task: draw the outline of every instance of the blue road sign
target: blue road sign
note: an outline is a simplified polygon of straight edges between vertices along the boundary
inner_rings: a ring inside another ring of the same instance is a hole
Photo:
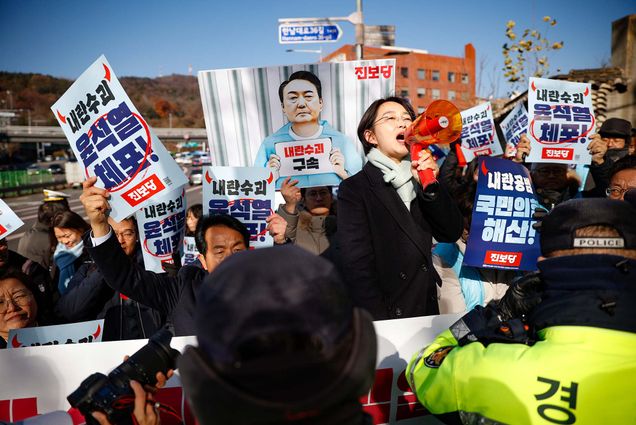
[[[279,27],[279,43],[282,44],[308,43],[325,42],[336,42],[342,34],[341,28],[336,24],[281,24]]]

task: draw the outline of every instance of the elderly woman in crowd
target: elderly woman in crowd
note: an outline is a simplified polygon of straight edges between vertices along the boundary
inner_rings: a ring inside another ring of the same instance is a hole
[[[15,270],[10,270],[0,275],[0,349],[7,347],[9,335],[9,331],[13,329],[19,329],[28,327],[37,326],[38,308],[34,293],[36,290],[29,277],[23,273]]]
[[[82,237],[84,233],[90,229],[89,225],[85,222],[81,216],[71,211],[65,211],[54,216],[51,224],[54,238],[58,242],[53,257],[56,268],[55,279],[60,295],[66,293],[69,282],[81,265],[91,261],[89,255],[85,249]]]
[[[436,284],[441,286],[441,280],[431,263],[432,236],[438,241],[455,242],[462,234],[462,217],[456,205],[444,188],[438,185],[430,185],[425,192],[419,182],[418,170],[432,169],[436,175],[439,169],[429,152],[423,151],[419,158],[410,158],[404,132],[415,118],[415,113],[407,100],[395,96],[374,101],[364,114],[358,126],[358,136],[367,156],[368,161],[361,171],[340,184],[338,195],[339,212],[337,217],[339,250],[343,272],[355,304],[365,308],[378,320],[439,314]]]

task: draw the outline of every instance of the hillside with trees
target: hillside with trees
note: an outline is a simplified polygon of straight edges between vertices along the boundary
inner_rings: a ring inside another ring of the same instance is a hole
[[[205,127],[197,79],[193,76],[179,75],[171,75],[157,78],[123,77],[119,79],[126,92],[142,115],[153,127],[169,127],[171,122],[172,127],[201,128]],[[70,87],[73,81],[41,74],[23,73],[12,73],[0,71],[0,110],[5,109],[22,110],[12,124],[27,125],[29,114],[25,111],[30,110],[31,121],[32,125],[58,125],[50,109],[51,105]]]

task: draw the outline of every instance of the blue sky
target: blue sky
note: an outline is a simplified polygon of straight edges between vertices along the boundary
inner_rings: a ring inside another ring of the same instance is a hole
[[[0,71],[35,72],[75,79],[101,54],[105,54],[119,76],[155,76],[174,73],[187,74],[189,64],[195,73],[199,70],[315,62],[319,58],[316,53],[287,53],[288,48],[321,49],[326,53],[354,40],[354,26],[348,23],[340,23],[345,35],[336,43],[289,45],[278,44],[278,19],[290,17],[325,17],[346,16],[355,10],[355,0],[291,1],[287,0],[177,1],[116,0],[102,1],[0,0]],[[599,67],[611,59],[611,22],[636,11],[636,2],[626,0],[582,1],[548,0],[417,1],[413,0],[363,0],[364,23],[371,25],[396,25],[396,46],[424,49],[437,54],[460,56],[466,43],[473,43],[477,53],[477,70],[482,63],[481,94],[487,94],[497,85],[499,94],[505,94],[510,88],[502,79],[501,67],[505,25],[508,20],[517,21],[517,28],[544,28],[541,18],[546,15],[556,18],[559,24],[547,33],[551,41],[565,41],[565,48],[551,56],[551,71]]]

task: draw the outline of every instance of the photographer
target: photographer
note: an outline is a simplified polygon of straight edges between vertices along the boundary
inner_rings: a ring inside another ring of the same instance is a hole
[[[475,423],[479,421],[516,424],[537,423],[634,423],[633,396],[631,390],[636,379],[636,317],[633,312],[636,299],[636,210],[627,203],[605,199],[578,199],[559,204],[540,223],[542,257],[538,263],[539,273],[527,276],[513,285],[497,306],[477,307],[444,332],[430,345],[414,355],[406,371],[407,380],[423,405],[441,419],[454,423]]]
[[[135,394],[133,415],[136,421],[137,425],[160,425],[160,417],[157,405],[154,400],[152,391],[146,391],[142,385],[136,381],[131,381],[130,386]],[[95,411],[91,414],[100,425],[118,425],[116,424],[112,424],[104,413]],[[162,384],[158,383],[156,388],[161,388],[165,383],[166,379],[164,376]]]
[[[173,374],[180,352],[170,347],[172,335],[168,330],[163,329],[152,336],[146,345],[129,357],[125,355],[124,362],[111,371],[107,376],[101,373],[95,373],[87,377],[74,392],[68,395],[67,399],[75,411],[71,412],[75,417],[78,413],[84,416],[88,425],[102,424],[131,425],[159,424],[159,411],[166,412],[180,419],[178,413],[171,407],[155,402],[154,397],[156,390],[163,387]]]

